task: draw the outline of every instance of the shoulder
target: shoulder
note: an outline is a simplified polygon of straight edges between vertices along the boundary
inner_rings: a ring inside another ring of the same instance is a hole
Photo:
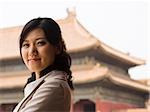
[[[45,75],[47,76],[44,76],[43,83],[41,86],[44,87],[42,86],[47,86],[52,87],[50,86],[56,87],[60,87],[60,85],[64,84],[62,85],[67,84],[67,82],[66,73],[62,71],[54,70],[52,71]]]
[[[47,78],[46,76],[44,80],[47,82],[52,81],[61,81],[59,82],[63,81],[67,81],[67,77],[66,73],[62,71],[55,70],[50,72],[47,74]]]
[[[71,96],[69,95],[70,93],[70,88],[68,84],[66,79],[65,78],[65,74],[61,71],[53,71],[49,73],[48,73],[46,77],[44,78],[43,82],[40,87],[36,90],[35,94],[34,94],[35,96],[40,94],[40,95],[44,93],[45,94],[47,94],[43,97],[47,98],[45,97],[56,96],[65,97],[62,95],[69,94],[66,96]]]
[[[44,80],[43,86],[46,87],[44,86],[49,87],[54,89],[55,87],[55,89],[58,88],[61,90],[70,91],[70,88],[67,81],[67,74],[66,73],[62,71],[55,70],[47,74],[47,76]]]

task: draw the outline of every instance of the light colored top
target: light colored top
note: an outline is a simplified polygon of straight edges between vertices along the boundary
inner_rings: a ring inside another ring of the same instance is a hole
[[[44,76],[28,84],[25,88],[24,93],[24,97],[21,101],[16,107],[13,111],[14,112],[68,112],[70,111],[71,95],[70,87],[69,86],[66,79],[66,75],[64,72],[55,70],[50,72]]]

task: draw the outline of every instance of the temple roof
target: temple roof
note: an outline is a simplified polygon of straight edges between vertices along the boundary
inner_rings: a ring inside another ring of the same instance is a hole
[[[92,69],[89,69],[89,67],[86,71],[85,69],[79,70],[75,70],[73,71],[74,81],[75,84],[80,84],[89,83],[95,81],[103,80],[106,79],[115,84],[116,85],[129,88],[134,88],[136,90],[145,91],[150,92],[150,87],[146,84],[144,84],[136,80],[131,79],[131,78],[119,76],[115,74],[111,73],[107,67],[103,67],[98,65],[97,67],[97,65],[90,68]]]
[[[134,89],[132,90],[137,90],[142,92],[146,92],[146,93],[150,92],[150,87],[148,85],[141,83],[140,82],[126,77],[127,78],[124,78],[122,77],[111,73],[107,67],[100,66],[100,65],[91,66],[87,65],[89,66],[84,66],[74,67],[76,68],[72,69],[73,77],[73,83],[76,84],[82,84],[91,83],[97,81],[103,80],[106,79],[110,82],[121,87],[130,88]],[[24,86],[30,73],[28,72],[30,71],[22,71],[18,72],[11,72],[11,76],[10,73],[0,73],[0,88],[3,89],[15,88]]]
[[[15,72],[10,72],[12,73],[10,76],[10,73],[0,73],[0,83],[1,81],[0,85],[0,89],[6,89],[17,88],[22,87],[26,84],[27,78],[30,76],[28,74],[30,73],[26,71],[22,71],[18,72],[19,71]]]
[[[145,61],[134,57],[130,56],[129,55],[112,48],[99,40],[95,37],[80,24],[81,23],[77,20],[75,11],[69,10],[68,11],[68,15],[67,17],[62,19],[56,20],[60,26],[62,31],[62,35],[65,41],[69,52],[77,53],[77,52],[86,50],[87,49],[92,48],[96,48],[102,52],[113,57],[115,57],[118,59],[128,63],[129,65],[133,66],[140,65],[145,63]],[[18,49],[19,44],[18,43],[19,35],[23,27],[24,26],[14,26],[16,27],[2,28],[0,30],[0,60],[3,59],[18,57],[20,57],[19,52],[19,47]]]

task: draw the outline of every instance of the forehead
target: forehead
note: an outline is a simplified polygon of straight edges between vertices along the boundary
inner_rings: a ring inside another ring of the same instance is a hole
[[[33,30],[28,33],[25,39],[26,40],[34,40],[40,38],[46,38],[45,35],[44,31],[40,28],[37,28]]]

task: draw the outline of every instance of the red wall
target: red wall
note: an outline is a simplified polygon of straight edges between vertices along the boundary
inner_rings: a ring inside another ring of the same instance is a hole
[[[114,110],[127,109],[132,108],[136,108],[137,106],[130,104],[125,103],[115,102],[103,100],[97,100],[95,106],[95,112],[112,112]],[[77,103],[73,105],[73,108],[71,112],[84,112],[84,105],[87,104],[91,104],[91,105],[95,103],[89,100],[79,100],[81,101],[75,102]]]
[[[102,112],[112,112],[112,110],[116,110],[125,109],[132,108],[136,108],[137,106],[125,103],[121,103],[117,102],[119,103],[115,102],[105,101],[100,101],[100,100],[96,102],[96,108],[97,112],[99,111]]]

